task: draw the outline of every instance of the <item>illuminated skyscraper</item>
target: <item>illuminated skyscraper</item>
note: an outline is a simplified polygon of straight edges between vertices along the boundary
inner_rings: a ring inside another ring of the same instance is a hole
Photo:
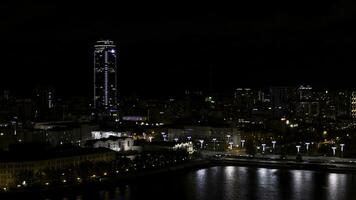
[[[352,92],[351,99],[351,114],[352,118],[354,118],[355,120],[356,116],[356,92]]]
[[[117,105],[117,50],[116,46],[113,41],[104,40],[102,41],[97,41],[94,47],[94,105],[94,109],[99,113],[104,113],[109,114],[116,113]]]

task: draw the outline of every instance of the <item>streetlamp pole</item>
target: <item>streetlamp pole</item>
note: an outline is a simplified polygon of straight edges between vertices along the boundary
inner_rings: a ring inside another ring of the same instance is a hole
[[[262,152],[265,153],[265,150],[266,144],[261,144],[262,146]]]
[[[306,150],[308,154],[309,152],[309,147],[310,143],[308,142],[306,142],[305,144],[306,146]]]
[[[213,140],[214,146],[214,152],[216,149],[216,140],[218,139],[214,138],[211,140]]]
[[[199,140],[199,141],[201,145],[201,149],[203,149],[203,146],[204,140],[200,139],[202,140]]]
[[[163,139],[163,141],[166,141],[166,136],[165,132],[161,132]]]
[[[233,142],[229,142],[230,148],[229,146],[230,150],[232,150],[233,144]]]
[[[275,149],[276,141],[275,140],[273,141],[272,142],[273,151]]]
[[[298,155],[300,152],[301,145],[300,147],[300,145],[296,145]]]
[[[345,144],[340,144],[341,156],[342,158],[343,156],[344,148]]]
[[[333,146],[334,147],[331,147],[333,151],[333,156],[335,156],[337,147]]]
[[[230,141],[230,137],[232,136],[228,134],[227,137],[228,138],[227,143],[231,142]]]
[[[245,140],[241,140],[241,148],[244,148],[244,144],[246,141]]]

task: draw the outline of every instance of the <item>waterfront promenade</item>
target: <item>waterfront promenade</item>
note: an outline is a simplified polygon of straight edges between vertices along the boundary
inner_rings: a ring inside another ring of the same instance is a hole
[[[236,154],[229,152],[216,152],[206,151],[201,153],[203,158],[210,161],[212,165],[233,165],[257,167],[280,168],[298,169],[317,170],[327,170],[335,172],[345,172],[356,173],[356,158],[327,157],[323,156],[301,156],[301,160],[297,160],[297,155],[287,155],[282,159],[280,155],[272,155],[274,154],[265,155],[257,154],[259,155],[252,156],[244,154]]]

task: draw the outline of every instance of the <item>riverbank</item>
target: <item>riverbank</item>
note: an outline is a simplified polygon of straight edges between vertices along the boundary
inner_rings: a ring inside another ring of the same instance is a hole
[[[56,196],[53,194],[62,193],[69,193],[81,191],[87,191],[93,189],[98,190],[113,186],[114,185],[127,184],[139,180],[143,178],[153,178],[158,175],[162,176],[166,174],[179,173],[183,173],[194,170],[209,167],[211,166],[211,162],[208,160],[194,160],[189,162],[180,164],[175,166],[147,171],[140,172],[112,177],[104,177],[96,181],[67,185],[63,185],[54,187],[50,187],[44,188],[19,189],[7,191],[0,191],[0,199],[13,199],[15,195],[17,197],[34,196],[38,197],[47,196]]]
[[[14,197],[25,196],[36,196],[38,197],[51,195],[52,196],[59,193],[69,193],[81,191],[86,191],[94,189],[96,190],[105,189],[113,186],[129,184],[144,178],[154,178],[157,176],[162,176],[171,174],[184,173],[194,170],[217,166],[243,166],[257,168],[291,169],[302,170],[307,170],[327,172],[338,173],[356,173],[356,165],[320,163],[300,162],[288,160],[262,160],[221,158],[219,159],[209,158],[211,159],[205,159],[195,160],[185,163],[180,164],[176,166],[172,166],[165,168],[135,173],[133,174],[122,175],[118,177],[106,177],[96,181],[88,182],[79,184],[65,185],[55,187],[41,188],[35,188],[9,191],[0,193],[0,199],[13,199]]]
[[[294,161],[282,161],[284,160],[278,161],[259,160],[239,159],[210,159],[210,164],[213,166],[240,166],[253,167],[264,168],[287,169],[306,170],[321,171],[337,173],[356,173],[356,165],[339,164],[321,163],[300,162]]]

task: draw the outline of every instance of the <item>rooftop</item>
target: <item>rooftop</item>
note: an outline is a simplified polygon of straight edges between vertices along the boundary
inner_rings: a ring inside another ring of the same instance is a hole
[[[0,152],[0,162],[9,162],[32,161],[45,160],[52,159],[69,157],[87,155],[98,153],[104,153],[111,152],[111,150],[104,148],[98,148],[94,149],[92,148],[70,147],[48,148],[44,146],[38,146],[36,147],[32,145],[25,145],[13,150]]]

